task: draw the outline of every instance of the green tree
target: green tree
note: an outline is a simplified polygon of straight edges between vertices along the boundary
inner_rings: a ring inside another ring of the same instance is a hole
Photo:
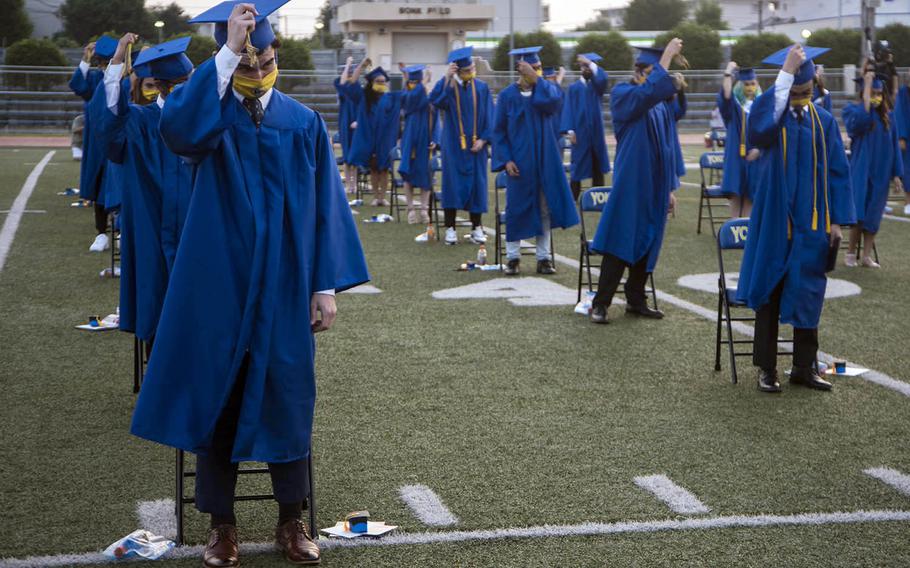
[[[723,14],[722,9],[717,0],[699,0],[694,16],[695,23],[717,30],[722,30],[729,29],[729,24],[722,19]]]
[[[0,13],[4,14],[0,22],[0,45],[5,46],[13,44],[20,40],[28,38],[32,34],[33,26],[25,9],[25,4],[24,0],[0,0]]]
[[[310,50],[307,44],[306,40],[301,40],[286,38],[282,38],[278,58],[279,68],[287,70],[308,70],[314,68]]]
[[[815,59],[815,61],[828,67],[841,67],[847,64],[858,64],[861,56],[860,46],[863,34],[858,30],[824,28],[813,32],[807,43],[811,46],[830,47],[831,51]]]
[[[624,29],[629,30],[668,30],[674,28],[686,18],[688,10],[685,0],[632,0],[625,12],[624,21]]]
[[[191,26],[188,22],[189,18],[178,4],[174,2],[166,6],[160,6],[152,7],[149,11],[149,18],[152,22],[160,21],[164,22],[163,33],[172,36],[178,34],[184,34],[192,32]],[[157,35],[154,35],[154,41],[157,41]]]
[[[902,67],[910,65],[910,27],[899,23],[892,23],[876,31],[876,35],[877,39],[889,41],[889,46],[894,55],[894,61],[897,66]]]
[[[718,69],[722,62],[723,54],[718,33],[711,28],[690,22],[683,22],[671,30],[660,35],[654,41],[654,47],[663,48],[673,37],[680,37],[684,43],[683,54],[688,61],[692,69]]]
[[[217,45],[215,41],[212,37],[198,34],[188,33],[181,33],[175,34],[167,38],[168,40],[176,39],[180,37],[192,37],[191,41],[186,51],[187,56],[196,67],[214,55],[217,50]]]
[[[604,58],[597,64],[603,68],[609,70],[628,70],[632,68],[633,62],[633,55],[631,47],[625,37],[617,31],[611,31],[607,33],[591,33],[580,38],[573,53],[573,59],[580,53],[596,52]]]
[[[157,37],[149,14],[144,5],[144,0],[65,0],[59,10],[66,34],[82,45],[88,42],[90,38],[105,30],[113,30],[118,34],[133,32],[147,38]]]
[[[763,34],[741,36],[732,47],[730,58],[743,68],[760,66],[762,60],[769,55],[794,43],[787,35],[775,33],[761,33]]]
[[[540,57],[543,65],[557,67],[562,65],[562,48],[552,33],[544,31],[525,33],[515,33],[514,48],[542,46]],[[509,50],[509,35],[505,35],[500,41],[495,49],[492,64],[494,70],[509,71],[510,58],[508,54]]]
[[[53,41],[46,39],[23,39],[13,44],[6,49],[4,63],[8,65],[51,66],[66,66],[70,64],[62,52]],[[67,80],[60,76],[50,75],[22,75],[15,73],[10,73],[7,79],[9,84],[20,87],[33,90],[43,90]]]
[[[603,32],[612,30],[612,25],[609,18],[605,14],[601,13],[599,15],[587,21],[582,25],[575,28],[575,31],[601,31]]]

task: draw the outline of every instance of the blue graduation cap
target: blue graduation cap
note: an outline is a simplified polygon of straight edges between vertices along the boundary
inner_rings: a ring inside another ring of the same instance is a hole
[[[255,0],[253,3],[258,13],[255,19],[257,25],[250,33],[250,40],[253,46],[261,51],[268,48],[276,38],[270,23],[267,18],[290,0]],[[215,23],[214,38],[219,46],[223,46],[227,39],[227,22],[236,4],[241,3],[241,0],[225,0],[188,21],[192,24],[205,23]]]
[[[539,53],[542,49],[542,46],[534,46],[532,47],[517,48],[510,51],[508,55],[516,57],[516,61],[525,61],[530,64],[536,64],[540,62]]]
[[[756,80],[756,74],[754,68],[741,68],[738,73],[738,81],[752,81]]]
[[[370,71],[366,76],[366,79],[371,82],[381,75],[388,81],[389,77],[388,73],[380,66],[378,66]]]
[[[97,56],[104,59],[108,59],[112,58],[116,51],[118,44],[118,40],[107,35],[103,35],[97,39],[95,43],[94,52]]]
[[[804,49],[806,56],[806,60],[802,65],[796,74],[794,80],[795,85],[803,84],[814,79],[815,75],[815,66],[813,60],[818,57],[830,51],[830,49],[821,47],[805,46]],[[761,63],[782,67],[792,46],[784,48],[765,58]]]
[[[189,74],[193,67],[185,52],[191,40],[191,37],[183,37],[144,49],[133,62],[133,68],[139,78],[152,77],[157,79],[174,80],[184,77]]]
[[[602,60],[603,58],[599,55],[598,54],[593,52],[588,52],[590,53],[579,54],[586,58],[590,61],[596,63]]]
[[[450,52],[447,59],[448,63],[456,63],[460,69],[461,68],[469,67],[472,63],[473,47],[469,46],[463,48],[457,49]]]
[[[883,77],[880,75],[876,75],[873,80],[871,85],[872,89],[883,89]],[[853,79],[857,86],[861,88],[864,86],[864,76],[858,76]]]
[[[635,63],[641,65],[654,65],[658,64],[663,54],[664,50],[663,48],[644,47],[639,47],[639,53],[636,59]]]
[[[557,75],[557,69],[554,67],[544,67],[543,70],[543,76],[546,77],[552,77]]]
[[[426,67],[426,65],[420,64],[410,66],[403,69],[404,72],[407,76],[407,81],[418,81],[422,80],[423,76],[423,71]]]

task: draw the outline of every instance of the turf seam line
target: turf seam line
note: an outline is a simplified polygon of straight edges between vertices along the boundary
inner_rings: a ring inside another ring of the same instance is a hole
[[[661,474],[634,477],[633,481],[639,487],[649,492],[664,503],[674,512],[686,515],[705,514],[710,512],[710,508],[705,505],[692,493],[675,483],[668,476]]]
[[[864,470],[865,474],[876,479],[886,484],[906,496],[910,497],[910,476],[892,468],[882,467],[872,468]]]
[[[741,528],[758,528],[776,526],[814,526],[890,522],[910,522],[910,510],[858,510],[849,512],[807,513],[783,515],[738,515],[645,521],[630,521],[610,523],[589,522],[571,525],[546,525],[470,531],[449,531],[393,534],[379,539],[320,539],[319,546],[324,551],[341,548],[397,546],[510,539],[599,536],[620,534]],[[8,558],[0,560],[0,568],[42,568],[111,562],[99,552],[91,553],[28,557],[22,559]],[[241,555],[276,554],[274,542],[241,544]],[[202,545],[173,548],[164,559],[199,558],[204,550]]]
[[[26,206],[36,186],[38,181],[46,166],[54,155],[55,151],[51,149],[33,169],[28,176],[12,205],[0,231],[0,272],[2,272]]]
[[[448,508],[434,491],[424,484],[404,485],[398,490],[401,499],[421,522],[429,526],[450,526],[458,523],[458,519]]]

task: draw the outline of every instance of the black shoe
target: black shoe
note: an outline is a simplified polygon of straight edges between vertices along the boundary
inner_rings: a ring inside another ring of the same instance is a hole
[[[594,305],[591,311],[589,316],[591,323],[598,324],[608,324],[609,322],[607,315],[607,308],[602,305]]]
[[[520,259],[512,259],[508,261],[504,272],[506,276],[507,275],[518,275],[520,272]]]
[[[830,391],[832,388],[832,384],[818,376],[813,368],[809,367],[805,368],[797,367],[792,367],[790,374],[790,383],[803,386],[817,390]]]
[[[646,304],[637,306],[627,305],[625,313],[652,319],[663,319],[664,313],[659,310],[652,309]]]
[[[545,259],[543,260],[538,260],[537,265],[537,274],[551,275],[556,273],[555,267],[550,259]]]
[[[763,392],[774,393],[780,393],[782,390],[778,379],[777,370],[770,371],[760,370],[758,378],[758,389]]]

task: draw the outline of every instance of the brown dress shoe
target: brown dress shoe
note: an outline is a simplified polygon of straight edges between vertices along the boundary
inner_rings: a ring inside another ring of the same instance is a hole
[[[204,552],[203,561],[203,565],[207,568],[231,568],[239,566],[239,550],[236,526],[224,524],[211,529],[209,535],[209,539]]]
[[[289,562],[300,565],[314,565],[320,563],[320,550],[311,537],[304,522],[298,519],[292,519],[278,526],[276,530],[276,545],[283,553],[285,557]]]

